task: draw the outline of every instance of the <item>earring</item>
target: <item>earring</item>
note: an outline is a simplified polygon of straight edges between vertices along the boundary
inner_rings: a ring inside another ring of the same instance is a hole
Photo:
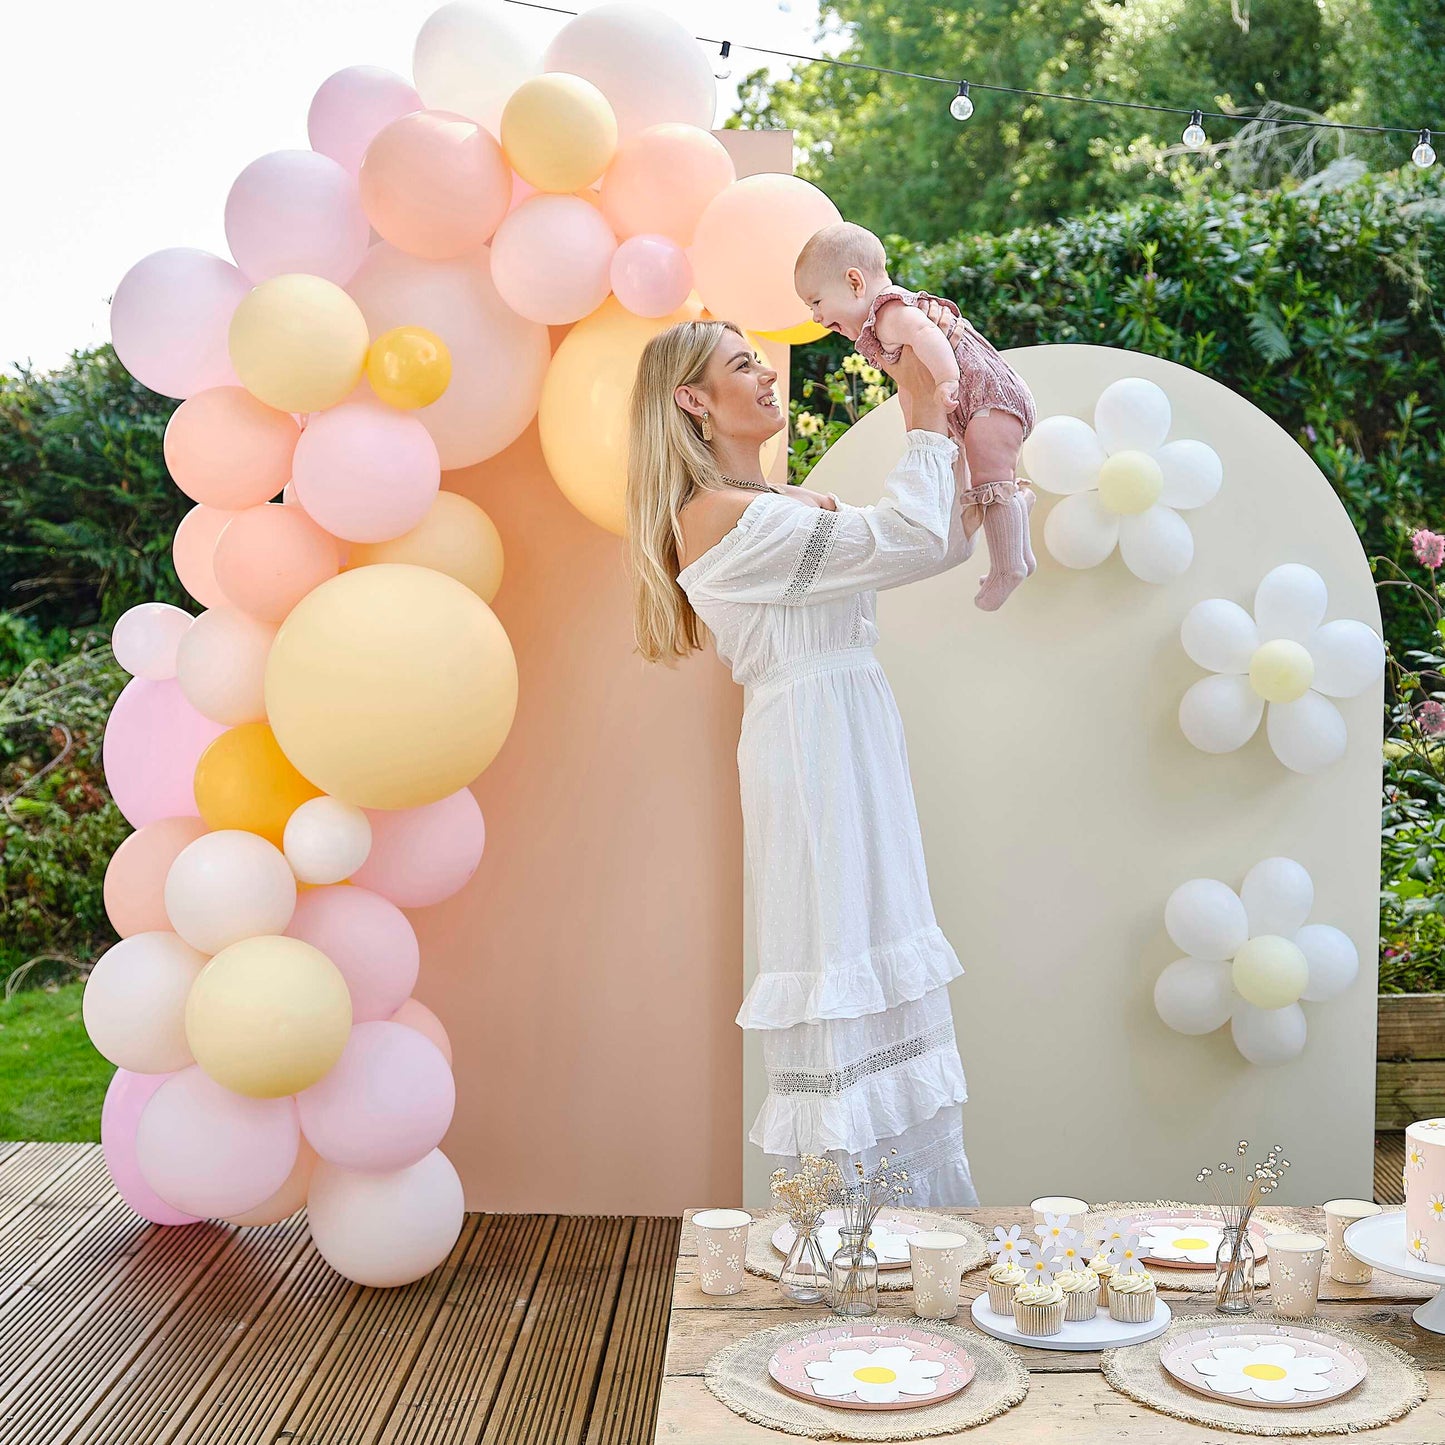
[[[701,415],[701,431],[702,439],[706,442],[713,440],[713,430],[708,412],[704,411]]]

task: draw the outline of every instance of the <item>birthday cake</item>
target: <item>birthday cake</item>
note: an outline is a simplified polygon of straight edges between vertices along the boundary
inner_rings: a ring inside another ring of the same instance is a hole
[[[1445,1264],[1445,1117],[1412,1123],[1405,1132],[1406,1160],[1404,1171],[1406,1246],[1412,1257],[1427,1263]]]

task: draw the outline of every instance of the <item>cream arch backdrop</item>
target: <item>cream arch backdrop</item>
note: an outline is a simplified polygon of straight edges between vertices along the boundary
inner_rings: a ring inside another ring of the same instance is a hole
[[[1350,733],[1344,759],[1309,777],[1289,772],[1271,753],[1263,729],[1237,753],[1208,756],[1187,743],[1176,720],[1180,696],[1204,672],[1185,656],[1178,633],[1186,611],[1202,598],[1230,597],[1249,609],[1259,579],[1283,561],[1312,566],[1329,586],[1328,618],[1354,617],[1380,628],[1369,565],[1347,515],[1322,474],[1292,438],[1255,406],[1210,378],[1168,361],[1117,349],[1078,345],[1017,349],[1006,356],[1034,390],[1040,418],[1063,412],[1090,420],[1098,394],[1116,379],[1139,375],[1163,387],[1174,410],[1170,438],[1199,438],[1221,455],[1225,483],[1211,504],[1186,514],[1196,541],[1192,567],[1171,584],[1138,581],[1115,555],[1093,570],[1067,571],[1045,552],[1042,520],[1057,499],[1040,492],[1033,525],[1038,573],[994,615],[972,605],[986,549],[952,572],[880,595],[880,649],[904,721],[937,915],[967,970],[950,988],[970,1091],[964,1119],[972,1166],[984,1203],[1018,1203],[1048,1192],[1102,1199],[1193,1198],[1199,1166],[1220,1160],[1239,1138],[1283,1147],[1292,1164],[1279,1203],[1369,1193],[1372,1171],[1382,682],[1339,704]],[[1314,920],[1348,932],[1361,954],[1360,976],[1339,999],[1306,1007],[1310,1035],[1302,1057],[1272,1069],[1247,1064],[1224,1029],[1200,1038],[1170,1032],[1152,1008],[1153,981],[1178,952],[1163,930],[1165,899],[1188,878],[1217,877],[1236,889],[1252,863],[1278,853],[1299,860],[1315,880]],[[874,500],[903,443],[901,412],[892,401],[850,430],[816,469],[809,483],[859,505]],[[744,1137],[765,1091],[759,1037],[745,1034]],[[745,1196],[756,1207],[769,1197],[761,1152],[745,1142]]]

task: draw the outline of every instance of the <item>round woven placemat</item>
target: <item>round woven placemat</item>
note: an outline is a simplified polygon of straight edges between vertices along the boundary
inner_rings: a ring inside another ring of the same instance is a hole
[[[1341,1434],[1367,1430],[1401,1418],[1427,1398],[1426,1378],[1410,1357],[1393,1345],[1326,1319],[1280,1320],[1268,1315],[1256,1319],[1261,1326],[1284,1323],[1328,1332],[1350,1343],[1368,1359],[1368,1372],[1363,1383],[1348,1395],[1322,1405],[1288,1410],[1262,1410],[1195,1393],[1178,1384],[1159,1363],[1164,1346],[1175,1336],[1208,1327],[1198,1316],[1175,1321],[1161,1338],[1145,1346],[1107,1351],[1100,1357],[1103,1376],[1114,1390],[1171,1417],[1243,1434],[1277,1436]]]
[[[1185,1270],[1171,1269],[1150,1262],[1145,1267],[1159,1288],[1188,1292],[1213,1293],[1215,1289],[1215,1275],[1213,1270]],[[1111,1202],[1093,1207],[1079,1224],[1148,1210],[1166,1209],[1184,1211],[1206,1217],[1210,1211],[1199,1205],[1164,1200],[1158,1201]],[[1262,1213],[1256,1215],[1253,1222],[1262,1226],[1267,1233],[1297,1233],[1295,1227]],[[1256,1290],[1269,1285],[1267,1258],[1257,1264],[1254,1277]]]
[[[854,1441],[906,1441],[960,1431],[995,1418],[1023,1400],[1028,1390],[1028,1372],[1010,1348],[960,1327],[941,1321],[907,1322],[964,1346],[977,1367],[975,1377],[961,1393],[945,1401],[904,1411],[863,1412],[813,1403],[785,1392],[768,1374],[769,1359],[781,1345],[817,1329],[849,1323],[830,1316],[762,1329],[717,1352],[708,1362],[705,1378],[708,1389],[732,1411],[743,1418],[781,1432],[815,1439]],[[858,1321],[860,1335],[889,1321]]]
[[[771,1244],[773,1232],[788,1219],[785,1211],[776,1210],[756,1217],[750,1227],[745,1267],[749,1273],[766,1278],[779,1279],[785,1259]],[[984,1237],[979,1228],[967,1220],[945,1215],[929,1216],[930,1228],[955,1231],[967,1237],[962,1272],[966,1273],[985,1261],[987,1253]],[[879,1291],[898,1291],[912,1288],[911,1268],[895,1269],[878,1270]]]

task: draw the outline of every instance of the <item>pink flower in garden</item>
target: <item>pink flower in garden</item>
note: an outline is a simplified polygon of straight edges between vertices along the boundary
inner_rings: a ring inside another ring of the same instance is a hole
[[[1417,720],[1423,732],[1433,735],[1445,732],[1445,705],[1432,700],[1422,704],[1417,713]]]
[[[1423,565],[1433,570],[1445,563],[1445,537],[1425,529],[1419,529],[1413,533],[1411,540],[1416,559]]]

